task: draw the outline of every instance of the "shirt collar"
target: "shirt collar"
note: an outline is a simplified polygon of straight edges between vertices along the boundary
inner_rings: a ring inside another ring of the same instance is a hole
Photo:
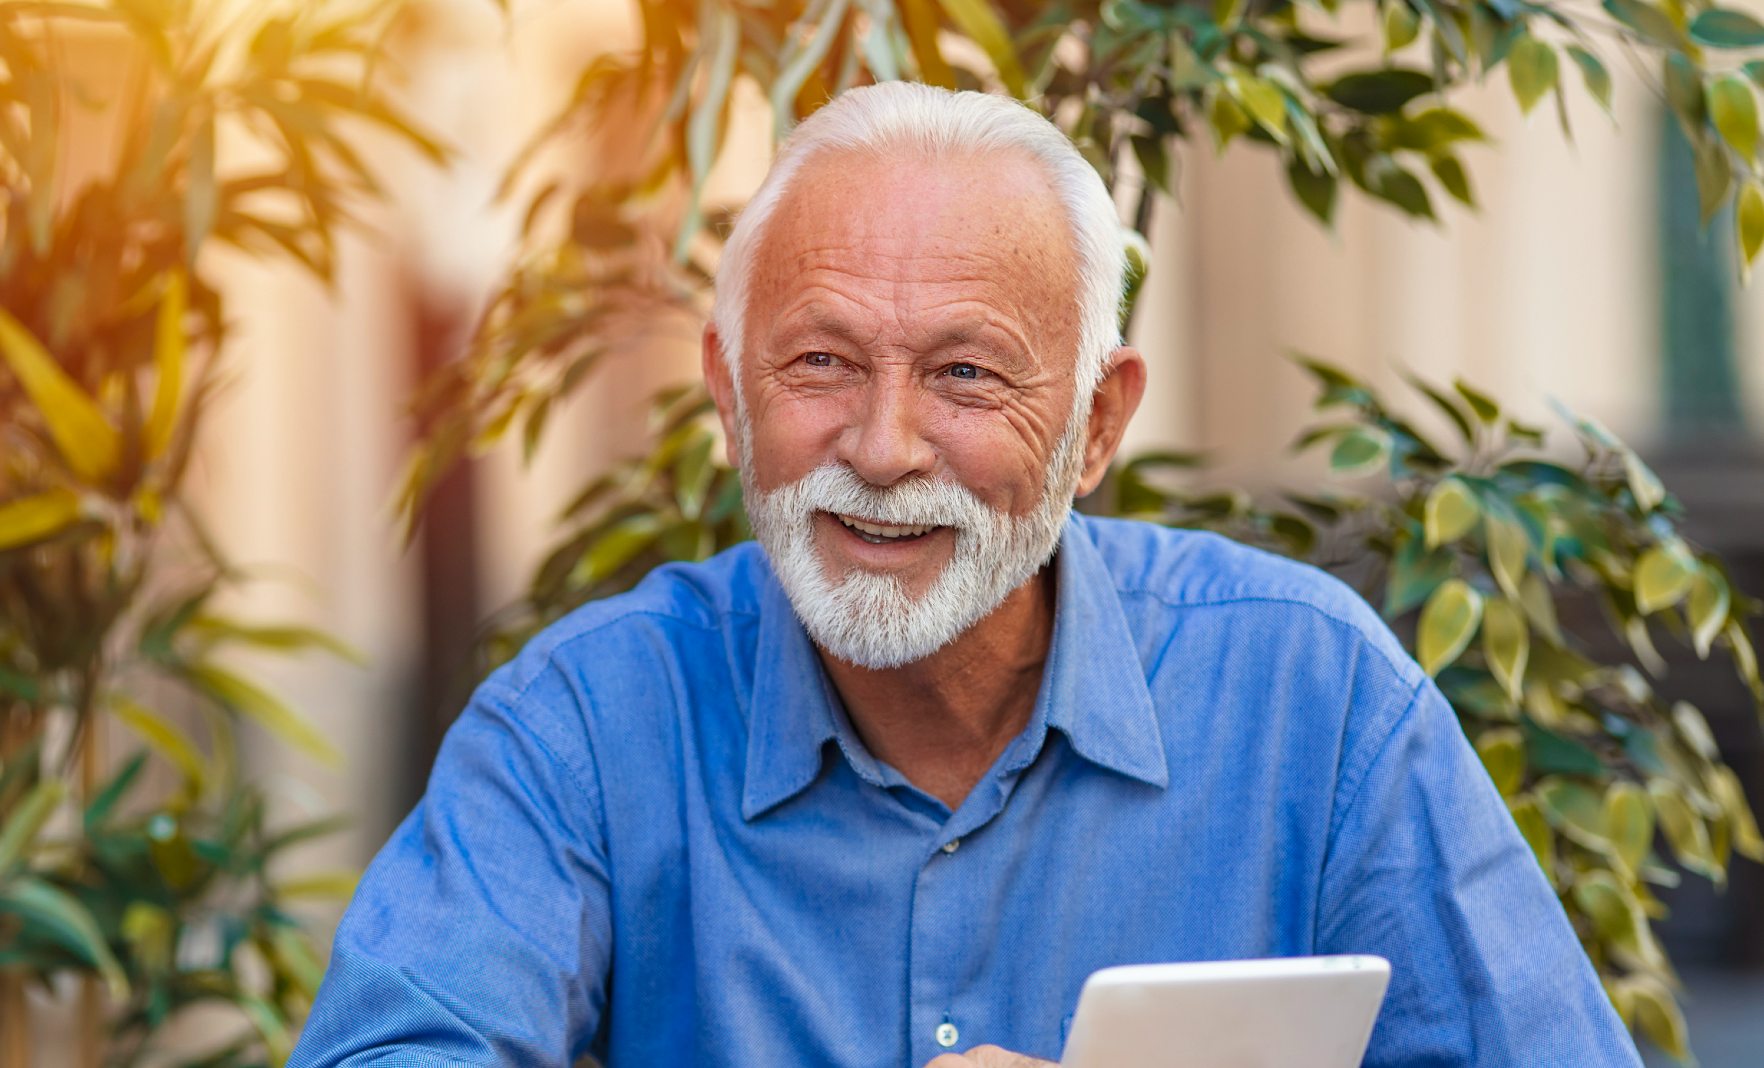
[[[1090,537],[1086,519],[1074,513],[1064,529],[1057,558],[1057,597],[1050,651],[1034,713],[1024,732],[1008,750],[1007,772],[1026,767],[1040,752],[1048,727],[1060,730],[1078,755],[1094,764],[1163,789],[1169,782],[1167,757],[1140,659],[1111,575]],[[742,812],[749,821],[807,788],[819,773],[826,742],[839,739],[836,697],[813,646],[768,565],[762,583]]]

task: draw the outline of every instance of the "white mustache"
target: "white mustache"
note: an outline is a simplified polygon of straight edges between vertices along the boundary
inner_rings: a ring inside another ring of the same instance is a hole
[[[798,512],[824,511],[890,525],[911,526],[940,526],[972,530],[984,525],[994,513],[966,486],[947,480],[916,480],[882,488],[869,483],[844,463],[830,462],[817,468],[780,493],[789,493]]]

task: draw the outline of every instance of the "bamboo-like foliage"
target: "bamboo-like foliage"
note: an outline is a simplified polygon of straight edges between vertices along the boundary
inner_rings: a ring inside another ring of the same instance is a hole
[[[1326,226],[1344,189],[1429,220],[1441,195],[1475,207],[1464,150],[1487,141],[1477,123],[1450,103],[1456,90],[1503,73],[1522,112],[1550,99],[1568,136],[1567,94],[1581,91],[1609,111],[1612,62],[1630,62],[1667,102],[1694,148],[1704,220],[1732,201],[1742,273],[1764,247],[1764,202],[1756,100],[1764,73],[1764,23],[1699,0],[1606,0],[1597,7],[1517,0],[1217,0],[1213,4],[1012,0],[815,0],[759,5],[720,0],[636,0],[643,36],[635,53],[601,56],[585,69],[568,104],[511,171],[505,194],[527,196],[526,251],[483,319],[468,356],[429,382],[417,405],[435,432],[414,454],[400,504],[414,523],[435,480],[468,452],[489,448],[516,427],[530,455],[553,406],[626,342],[631,308],[698,318],[726,215],[701,205],[706,178],[723,153],[733,88],[746,79],[770,102],[778,135],[844,87],[895,78],[1008,92],[1035,106],[1068,132],[1111,187],[1136,168],[1134,228],[1145,232],[1156,190],[1171,191],[1180,152],[1242,146],[1279,155],[1294,199]],[[1696,708],[1653,689],[1662,667],[1656,636],[1727,658],[1761,707],[1764,690],[1746,623],[1758,604],[1732,589],[1720,561],[1682,538],[1679,507],[1635,453],[1591,422],[1569,418],[1586,458],[1577,468],[1548,459],[1541,430],[1504,417],[1499,403],[1469,386],[1417,385],[1417,396],[1462,437],[1455,449],[1435,444],[1361,382],[1312,360],[1332,421],[1300,441],[1326,447],[1339,475],[1383,477],[1379,490],[1358,498],[1303,496],[1269,508],[1236,491],[1186,494],[1164,483],[1159,470],[1188,462],[1169,453],[1133,457],[1118,469],[1106,509],[1178,525],[1212,527],[1343,573],[1382,609],[1447,694],[1564,905],[1623,1019],[1679,1059],[1689,1056],[1674,975],[1651,926],[1665,913],[1651,889],[1689,872],[1721,883],[1733,852],[1764,860],[1756,823]],[[588,482],[559,519],[560,536],[525,597],[491,624],[485,667],[574,606],[628,587],[661,561],[700,559],[745,537],[736,475],[714,460],[715,436],[702,390],[681,387],[656,397],[649,449]],[[537,180],[532,160],[548,145],[618,127],[624,177],[590,188]],[[1630,656],[1612,656],[1604,624],[1564,626],[1555,605],[1592,600]],[[1132,233],[1128,308],[1144,276],[1146,244]]]
[[[443,150],[409,125],[368,79],[392,6],[214,4],[195,0],[111,0],[102,3],[0,2],[0,189],[4,194],[0,256],[0,987],[0,1064],[34,1064],[22,990],[71,973],[98,977],[105,999],[88,985],[83,1042],[90,1063],[137,1064],[155,1051],[154,1036],[168,1021],[198,1004],[232,1005],[239,1032],[191,1063],[217,1066],[280,1063],[322,973],[318,952],[289,903],[349,893],[351,874],[296,875],[277,864],[288,848],[340,826],[335,818],[271,827],[264,787],[240,772],[240,732],[262,730],[318,759],[334,762],[338,754],[302,717],[231,664],[235,649],[349,651],[306,627],[240,622],[216,610],[217,595],[245,577],[213,544],[183,490],[201,428],[230,370],[220,357],[229,311],[201,256],[213,244],[293,261],[329,283],[339,230],[379,187],[358,153],[361,133],[372,126],[439,161]],[[112,150],[84,180],[66,170],[76,130],[113,122]],[[66,57],[78,45],[124,63],[96,84]],[[129,739],[113,764],[94,749],[102,732]]]

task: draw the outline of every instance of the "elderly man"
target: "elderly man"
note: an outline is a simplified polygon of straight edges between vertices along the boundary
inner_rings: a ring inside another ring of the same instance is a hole
[[[1367,1060],[1372,1065],[1632,1065],[1637,1057],[1549,888],[1437,691],[1363,602],[1322,574],[1208,536],[1073,515],[1071,502],[1101,481],[1144,388],[1144,363],[1115,330],[1124,253],[1107,191],[1063,135],[1024,107],[997,98],[895,83],[847,92],[798,128],[728,241],[703,368],[740,466],[758,544],[654,573],[634,592],[587,606],[551,628],[482,686],[444,744],[427,793],[368,871],[337,935],[333,959],[294,1065],[564,1065],[587,1054],[611,1066],[1009,1066],[1057,1059],[1086,975],[1111,964],[1353,952],[1389,957],[1394,974]]]

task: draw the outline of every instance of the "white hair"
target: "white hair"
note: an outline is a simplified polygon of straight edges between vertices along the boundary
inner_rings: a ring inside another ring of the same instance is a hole
[[[938,157],[1017,152],[1028,156],[1041,167],[1068,217],[1078,264],[1080,336],[1076,361],[1077,407],[1088,409],[1088,401],[1106,373],[1108,357],[1120,344],[1119,319],[1125,264],[1125,245],[1115,206],[1099,175],[1056,126],[1028,107],[1010,98],[969,91],[957,92],[917,83],[894,81],[847,90],[804,120],[783,143],[766,177],[742,213],[726,243],[716,271],[714,318],[724,357],[739,384],[751,257],[771,216],[806,161],[822,151],[838,150],[874,154],[903,150]]]

